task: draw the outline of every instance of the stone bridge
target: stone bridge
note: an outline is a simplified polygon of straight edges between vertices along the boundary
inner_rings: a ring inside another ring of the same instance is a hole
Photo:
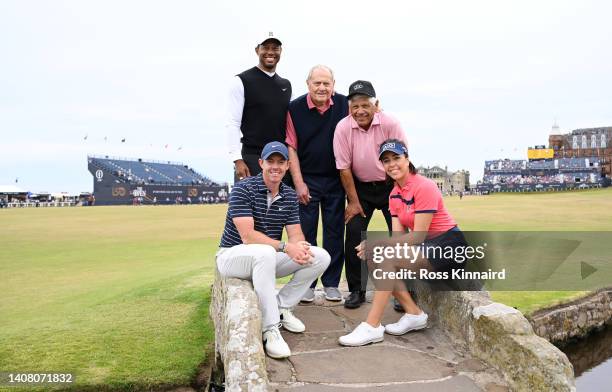
[[[218,275],[213,287],[213,299],[210,312],[215,325],[216,343],[215,375],[217,384],[224,380],[226,391],[357,391],[488,391],[574,391],[573,369],[566,356],[548,341],[535,335],[530,324],[518,310],[491,301],[487,292],[433,292],[425,285],[417,286],[417,302],[430,316],[429,328],[401,336],[385,335],[385,342],[357,348],[342,347],[337,342],[338,337],[350,331],[366,317],[370,304],[354,310],[345,309],[341,303],[324,301],[322,292],[318,292],[314,304],[297,306],[294,313],[305,322],[307,329],[302,335],[283,331],[283,335],[292,350],[292,356],[284,360],[276,360],[266,357],[261,342],[261,317],[256,296],[249,281],[222,279]],[[400,316],[389,304],[382,323],[396,322]]]

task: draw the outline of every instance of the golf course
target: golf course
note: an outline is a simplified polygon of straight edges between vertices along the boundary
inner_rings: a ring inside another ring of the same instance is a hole
[[[211,359],[214,333],[208,313],[211,284],[214,278],[214,256],[223,227],[227,204],[214,205],[115,207],[20,208],[0,209],[0,372],[54,372],[75,374],[75,383],[65,388],[76,391],[108,391],[161,389],[192,384],[199,367]],[[444,198],[447,207],[464,231],[612,231],[612,189],[555,193],[503,194]],[[585,292],[492,292],[493,299],[518,308],[525,313],[580,296]],[[382,215],[376,212],[369,230],[386,230]],[[0,390],[16,391],[20,388],[0,386]],[[35,390],[53,390],[50,386]]]

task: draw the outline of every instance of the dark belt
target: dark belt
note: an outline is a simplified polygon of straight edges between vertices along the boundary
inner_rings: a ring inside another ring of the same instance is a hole
[[[356,180],[355,183],[357,186],[368,187],[389,187],[390,185],[385,180],[381,181],[362,182]]]

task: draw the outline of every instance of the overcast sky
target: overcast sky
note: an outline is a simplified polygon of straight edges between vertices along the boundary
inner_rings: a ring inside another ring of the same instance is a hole
[[[255,45],[259,36],[273,30],[283,41],[283,55],[276,71],[291,81],[297,96],[306,92],[305,77],[311,65],[322,63],[335,69],[337,91],[344,93],[354,79],[371,80],[385,110],[399,117],[409,139],[411,159],[418,165],[438,165],[470,170],[472,182],[482,177],[484,159],[526,158],[526,147],[546,143],[555,117],[563,132],[585,127],[612,126],[612,2],[606,1],[307,1],[227,2],[185,1],[34,1],[0,0],[0,185],[14,184],[31,191],[92,191],[93,181],[87,170],[87,154],[92,154],[183,162],[215,180],[232,180],[231,163],[227,157],[224,129],[227,87],[232,76],[256,64]]]

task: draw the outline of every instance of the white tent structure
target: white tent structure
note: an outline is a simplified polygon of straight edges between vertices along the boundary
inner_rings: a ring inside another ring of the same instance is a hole
[[[16,202],[25,201],[27,197],[28,192],[14,185],[0,185],[0,207],[4,207],[11,206],[11,202]]]
[[[70,195],[66,192],[52,193],[46,192],[32,193],[14,185],[0,185],[0,207],[7,207],[9,208],[18,207],[22,208],[27,207],[69,207],[77,205],[78,201],[78,195]],[[54,198],[49,199],[50,195]]]
[[[0,185],[0,194],[9,195],[27,194],[28,192],[14,185]]]

